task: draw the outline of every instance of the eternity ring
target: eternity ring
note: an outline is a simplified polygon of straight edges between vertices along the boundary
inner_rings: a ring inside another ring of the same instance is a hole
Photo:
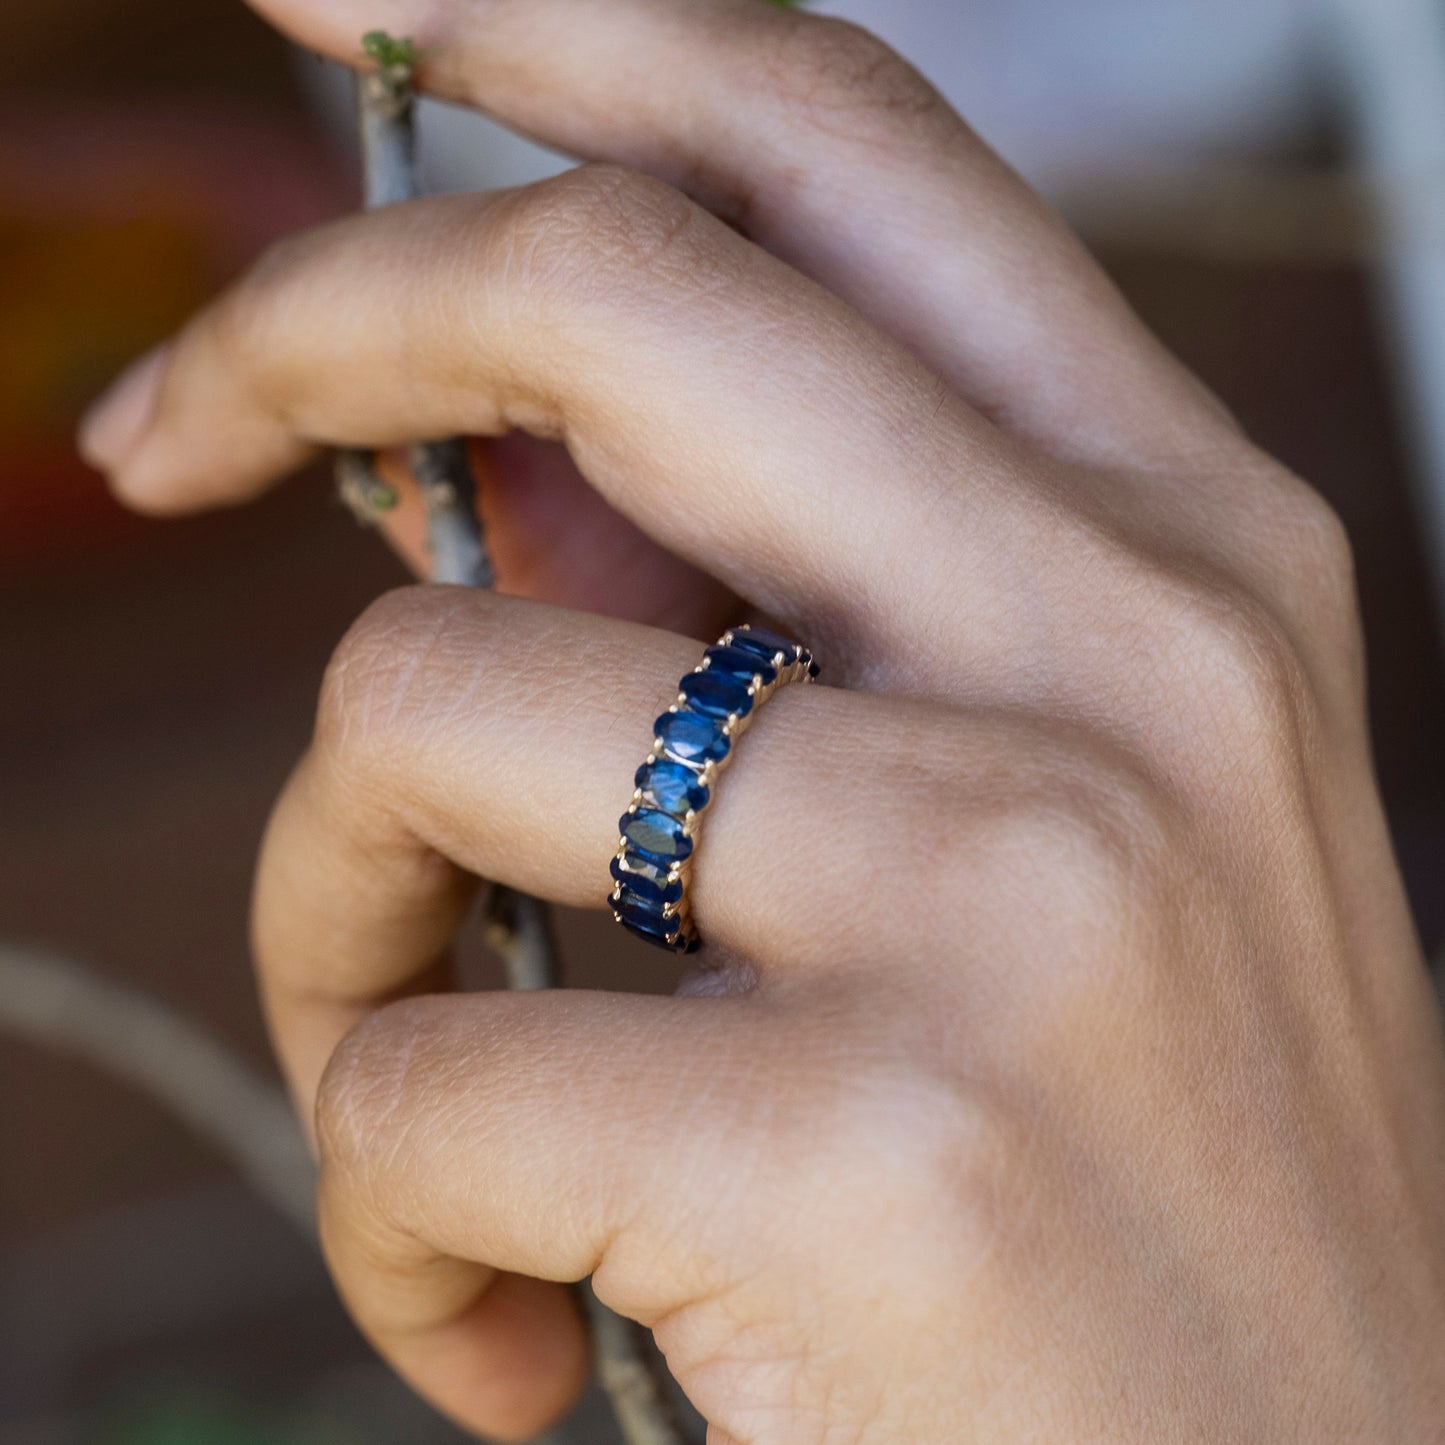
[[[633,800],[620,821],[619,849],[610,869],[615,885],[608,899],[617,922],[645,941],[681,954],[695,951],[701,943],[690,915],[688,884],[700,817],[710,803],[717,775],[730,761],[734,744],[763,703],[779,688],[795,681],[810,682],[820,671],[809,649],[762,628],[740,627],[725,632],[716,645],[707,648],[699,666],[681,679],[676,702],[655,721],[653,749],[635,775]]]

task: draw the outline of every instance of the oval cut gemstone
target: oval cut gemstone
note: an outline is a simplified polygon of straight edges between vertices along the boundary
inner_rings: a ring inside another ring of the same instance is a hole
[[[680,681],[680,691],[686,699],[688,708],[706,716],[725,719],[731,714],[745,715],[752,711],[754,699],[748,694],[748,682],[741,677],[714,672],[710,669],[689,674]]]
[[[680,924],[678,920],[664,918],[661,904],[656,904],[638,894],[624,890],[622,898],[613,903],[614,912],[623,920],[653,931],[664,937],[678,931]]]
[[[667,869],[638,854],[629,851],[620,859],[614,857],[610,866],[613,878],[631,892],[658,905],[679,902],[683,893],[682,879],[668,879]]]
[[[730,739],[723,735],[716,721],[694,712],[682,711],[675,713],[665,713],[654,723],[654,735],[661,740],[668,755],[675,760],[700,767],[705,762],[719,760],[727,755],[731,746]]]
[[[665,927],[659,928],[639,923],[618,915],[623,927],[629,932],[649,943],[676,953],[696,952],[696,945],[692,942],[686,943],[680,938],[675,939],[669,936],[670,930]]]
[[[800,650],[798,644],[766,629],[750,627],[736,630],[732,634],[731,645],[772,661],[779,652],[783,653],[787,662],[795,661]]]
[[[693,840],[684,835],[681,820],[656,809],[643,808],[634,813],[624,814],[619,821],[620,832],[630,846],[654,860],[665,862],[686,859],[693,851]]]
[[[699,781],[697,773],[680,763],[665,759],[654,763],[641,765],[635,776],[635,786],[642,790],[662,811],[682,816],[688,811],[701,811],[709,800],[709,789]]]
[[[771,661],[765,660],[756,653],[732,646],[714,646],[707,649],[705,655],[708,661],[708,672],[735,675],[750,681],[754,675],[760,676],[763,684],[768,685],[776,680],[777,672]]]

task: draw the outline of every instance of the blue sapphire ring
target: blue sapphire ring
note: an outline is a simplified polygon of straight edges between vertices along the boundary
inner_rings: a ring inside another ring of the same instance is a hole
[[[608,901],[617,921],[636,936],[677,953],[692,953],[701,945],[689,908],[688,885],[700,820],[712,798],[718,774],[730,762],[736,742],[763,703],[781,686],[815,679],[819,669],[808,648],[764,629],[742,626],[724,633],[716,645],[707,648],[699,666],[681,679],[675,703],[655,721],[653,748],[636,774],[632,803],[620,820],[619,849],[610,867],[614,885]]]

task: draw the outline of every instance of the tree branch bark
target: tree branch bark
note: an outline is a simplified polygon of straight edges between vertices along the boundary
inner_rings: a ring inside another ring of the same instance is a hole
[[[415,138],[411,69],[415,55],[409,42],[372,32],[363,43],[378,69],[356,80],[367,207],[390,204],[416,195]],[[475,485],[464,438],[449,438],[415,445],[407,458],[425,505],[434,581],[489,588],[496,580],[476,505]],[[591,1323],[598,1374],[628,1445],[682,1445],[683,1438],[654,1358],[640,1347],[635,1325],[610,1311],[586,1283],[581,1292]],[[523,990],[555,987],[560,978],[548,907],[542,901],[497,884],[488,898],[484,918],[485,939],[504,962],[511,988]],[[342,497],[363,520],[373,520],[396,502],[395,494],[377,475],[372,457],[351,450],[337,457],[337,478]]]

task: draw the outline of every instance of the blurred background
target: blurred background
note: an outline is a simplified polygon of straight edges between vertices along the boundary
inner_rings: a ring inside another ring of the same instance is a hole
[[[0,1442],[124,1445],[360,1445],[459,1439],[376,1365],[335,1302],[306,1231],[293,1134],[278,1100],[248,971],[245,920],[251,862],[270,802],[308,734],[316,688],[329,651],[367,600],[404,577],[379,540],[355,527],[318,471],[235,513],[158,524],[122,514],[71,449],[76,414],[123,363],[168,332],[270,240],[356,204],[347,76],[289,48],[235,0],[71,0],[6,12],[8,63],[0,106]],[[1072,217],[1145,317],[1234,409],[1255,438],[1318,486],[1344,518],[1357,550],[1380,778],[1426,950],[1445,938],[1445,682],[1439,628],[1445,591],[1445,9],[1431,0],[858,0],[819,7],[867,21],[922,65],[984,133]],[[425,173],[436,189],[514,183],[565,164],[471,116],[429,105],[421,121]],[[656,966],[591,914],[560,920],[569,979],[589,987],[667,987]],[[572,1438],[613,1439],[593,1400]],[[470,976],[495,983],[497,966],[468,941]]]

